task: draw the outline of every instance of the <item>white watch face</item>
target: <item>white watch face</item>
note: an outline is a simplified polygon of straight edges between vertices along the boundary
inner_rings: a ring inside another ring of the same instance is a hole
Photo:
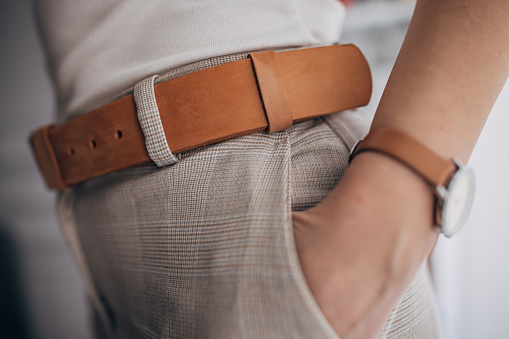
[[[442,211],[442,231],[446,236],[450,236],[458,231],[466,220],[472,204],[474,189],[474,177],[472,171],[466,167],[460,167],[451,180],[448,186],[447,194],[444,200]]]

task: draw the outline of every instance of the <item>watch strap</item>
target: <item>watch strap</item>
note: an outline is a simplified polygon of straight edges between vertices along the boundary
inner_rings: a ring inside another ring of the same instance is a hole
[[[446,186],[457,167],[453,160],[449,160],[441,156],[414,138],[398,130],[387,127],[381,127],[371,130],[364,140],[361,141],[352,151],[350,161],[357,155],[362,152],[369,151],[381,153],[391,157],[407,166],[426,180],[430,184],[434,186]]]

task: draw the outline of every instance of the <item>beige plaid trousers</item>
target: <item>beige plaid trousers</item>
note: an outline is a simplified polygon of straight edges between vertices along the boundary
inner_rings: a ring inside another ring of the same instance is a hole
[[[102,176],[79,185],[59,196],[59,214],[62,228],[86,282],[94,316],[97,337],[105,338],[339,338],[323,315],[308,288],[300,267],[294,243],[291,212],[312,207],[324,198],[342,177],[347,165],[349,148],[368,131],[369,121],[360,111],[351,110],[297,124],[287,130],[272,134],[261,132],[182,153],[172,159],[173,164],[164,167],[148,164]],[[393,310],[380,337],[385,338],[439,338],[439,329],[432,288],[427,270],[423,266]],[[245,53],[202,61],[176,70],[158,78],[163,81],[208,67],[247,57]],[[143,90],[136,95],[145,96]]]

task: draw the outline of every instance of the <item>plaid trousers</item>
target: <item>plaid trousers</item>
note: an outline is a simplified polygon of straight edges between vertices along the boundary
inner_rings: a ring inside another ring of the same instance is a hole
[[[339,338],[325,318],[310,292],[300,268],[294,242],[291,215],[292,210],[306,210],[325,198],[344,174],[351,146],[367,132],[369,121],[360,111],[351,110],[297,124],[287,130],[271,134],[260,132],[182,153],[172,158],[172,165],[160,167],[148,164],[106,175],[87,181],[59,195],[59,214],[61,226],[85,280],[94,315],[96,334],[101,338]],[[423,265],[387,320],[380,338],[438,338],[440,331],[432,287],[427,270]],[[155,81],[162,81],[222,63],[245,58],[246,53],[210,59],[174,70]]]

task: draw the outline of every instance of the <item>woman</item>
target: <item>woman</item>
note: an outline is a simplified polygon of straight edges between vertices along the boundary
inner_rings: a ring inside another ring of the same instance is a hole
[[[144,165],[90,179],[61,194],[59,207],[62,225],[89,286],[99,336],[124,338],[173,337],[253,338],[258,337],[318,338],[437,337],[439,332],[429,280],[423,265],[436,240],[433,192],[424,180],[392,157],[374,152],[360,152],[347,167],[350,147],[367,132],[370,124],[352,110],[304,122],[271,134],[260,132],[173,155],[170,151],[170,166]],[[119,96],[132,91],[139,111],[146,100],[153,111],[152,74],[165,74],[164,81],[247,57],[248,52],[329,44],[338,41],[344,10],[338,1],[287,1],[150,2],[120,1],[114,4],[61,3],[39,0],[38,7],[41,28],[59,98],[59,117],[61,122],[104,105]],[[419,0],[408,33],[370,128],[371,134],[383,127],[409,135],[445,159],[456,157],[467,163],[485,120],[509,73],[509,4],[499,1]],[[89,148],[100,148],[93,139]]]

